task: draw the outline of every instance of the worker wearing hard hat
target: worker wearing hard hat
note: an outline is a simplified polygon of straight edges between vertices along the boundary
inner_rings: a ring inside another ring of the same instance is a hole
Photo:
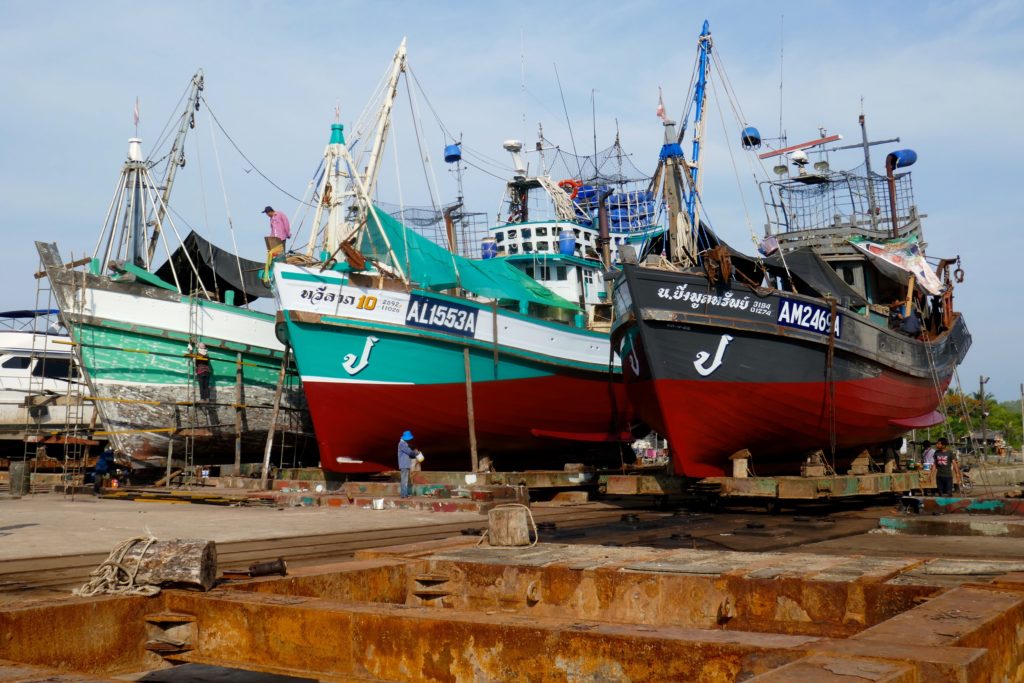
[[[413,446],[414,436],[411,431],[406,430],[402,435],[398,445],[397,455],[400,474],[400,498],[407,498],[411,496],[410,473],[414,461],[422,462],[423,458],[422,454]]]

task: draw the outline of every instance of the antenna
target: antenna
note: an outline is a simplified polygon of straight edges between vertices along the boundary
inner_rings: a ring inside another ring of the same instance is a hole
[[[780,14],[780,69],[779,92],[779,138],[785,146],[785,136],[783,130],[783,85],[784,63],[784,15]]]
[[[597,146],[596,123],[596,89],[592,89],[591,93],[592,107],[593,137],[594,158],[595,172],[595,177],[597,174]]]
[[[521,63],[521,95],[522,117],[523,132],[524,138],[526,133],[526,122],[527,118],[526,105],[526,88],[525,65],[525,41],[523,28],[520,33]]]

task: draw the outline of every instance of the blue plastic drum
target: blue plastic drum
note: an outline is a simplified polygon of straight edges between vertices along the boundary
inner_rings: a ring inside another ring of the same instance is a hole
[[[576,239],[574,231],[571,229],[562,229],[559,234],[559,253],[566,256],[570,256],[575,254],[576,246]]]

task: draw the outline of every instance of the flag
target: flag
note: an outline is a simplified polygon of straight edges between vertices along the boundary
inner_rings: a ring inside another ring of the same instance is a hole
[[[665,108],[663,102],[662,91],[660,86],[659,89],[659,100],[658,105],[656,110],[656,114],[664,123],[666,119]]]
[[[134,120],[134,124],[137,128],[140,118],[140,110],[139,99],[137,96],[135,104],[133,115]]]

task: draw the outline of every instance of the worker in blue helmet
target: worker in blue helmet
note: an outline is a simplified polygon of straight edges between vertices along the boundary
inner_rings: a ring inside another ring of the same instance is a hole
[[[410,477],[410,472],[413,466],[413,462],[417,460],[422,461],[422,454],[413,446],[414,436],[411,431],[406,430],[402,435],[398,445],[397,454],[400,473],[400,498],[407,498],[411,496]]]

